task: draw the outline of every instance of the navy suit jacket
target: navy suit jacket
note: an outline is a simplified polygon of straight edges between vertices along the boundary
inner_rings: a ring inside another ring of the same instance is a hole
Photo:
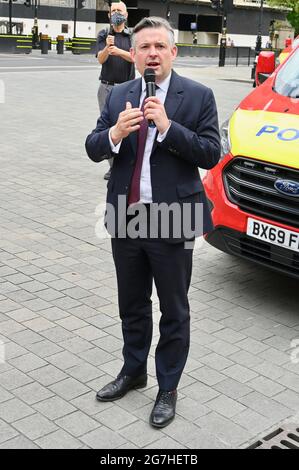
[[[216,106],[213,92],[208,88],[192,80],[180,76],[173,70],[165,103],[165,108],[168,117],[172,122],[165,139],[160,143],[155,139],[150,158],[153,203],[177,204],[190,203],[193,218],[196,203],[203,203],[203,226],[200,234],[210,231],[213,227],[209,208],[200,177],[198,167],[205,169],[211,169],[216,165],[220,157],[220,141]],[[131,102],[133,108],[139,106],[141,91],[141,78],[113,87],[107,98],[105,106],[95,128],[86,140],[86,150],[88,155],[93,161],[98,162],[114,157],[111,176],[108,183],[107,202],[113,205],[117,213],[118,203],[118,196],[128,194],[136,160],[137,140],[137,132],[132,133],[122,141],[119,153],[115,155],[111,150],[108,133],[110,128],[117,122],[119,113],[125,109],[127,100]],[[170,235],[168,242],[178,242],[185,240],[184,236],[174,241]]]

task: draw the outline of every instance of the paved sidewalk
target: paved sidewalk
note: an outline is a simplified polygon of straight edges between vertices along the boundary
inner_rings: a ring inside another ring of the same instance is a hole
[[[118,316],[116,283],[109,240],[95,237],[96,205],[104,202],[106,187],[103,176],[108,166],[104,163],[96,166],[84,153],[84,137],[94,127],[97,115],[96,93],[98,69],[2,72],[0,63],[0,77],[5,87],[5,102],[1,104],[0,251],[0,340],[4,343],[5,361],[0,366],[0,448],[147,448],[162,449],[243,448],[287,419],[296,419],[299,407],[299,365],[291,362],[292,340],[299,338],[298,282],[276,274],[220,252],[202,242],[198,243],[194,257],[194,268],[190,298],[192,315],[191,351],[180,386],[176,420],[164,430],[150,429],[148,418],[157,392],[153,355],[158,336],[159,307],[156,294],[154,298],[155,330],[149,365],[149,382],[146,389],[131,392],[122,400],[112,403],[95,402],[95,392],[118,373],[121,366],[121,331]],[[218,103],[221,121],[230,114],[241,98],[252,89],[249,84],[220,80],[224,78],[246,79],[247,67],[219,72],[218,67],[204,69],[178,68],[178,72],[203,81],[214,89]]]

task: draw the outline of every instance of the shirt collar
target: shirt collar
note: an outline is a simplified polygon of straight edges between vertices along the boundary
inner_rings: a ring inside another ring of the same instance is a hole
[[[158,84],[159,88],[166,94],[167,94],[169,86],[172,73],[171,71],[170,73],[163,81]],[[142,91],[145,92],[146,90],[146,86],[144,78],[142,76]]]

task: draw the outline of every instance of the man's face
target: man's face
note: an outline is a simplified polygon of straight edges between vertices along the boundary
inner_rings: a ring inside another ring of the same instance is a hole
[[[113,13],[120,13],[126,17],[126,19],[128,15],[125,4],[121,2],[117,3],[112,3],[111,8],[111,15],[113,15]],[[110,17],[110,12],[108,16]]]
[[[158,83],[164,80],[169,74],[172,68],[173,62],[177,54],[177,50],[176,46],[171,46],[170,43],[169,33],[164,27],[157,28],[145,28],[135,34],[135,48],[131,50],[131,55],[140,74],[143,76],[145,68],[151,68],[155,70],[156,78],[156,82]]]

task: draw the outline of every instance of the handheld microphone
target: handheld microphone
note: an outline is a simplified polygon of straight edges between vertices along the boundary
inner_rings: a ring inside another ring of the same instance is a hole
[[[157,95],[156,94],[156,90],[155,79],[156,81],[155,73],[154,69],[150,68],[146,68],[144,72],[144,78],[146,85],[146,98]],[[151,120],[148,121],[148,126],[151,127],[155,127],[155,123]]]

